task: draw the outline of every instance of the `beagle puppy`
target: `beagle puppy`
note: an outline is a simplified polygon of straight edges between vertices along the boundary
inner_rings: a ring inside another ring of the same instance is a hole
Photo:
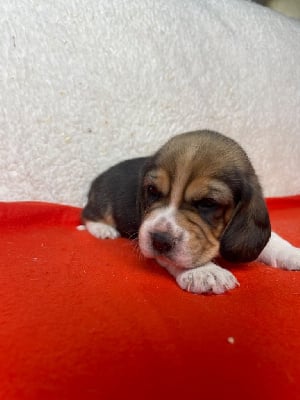
[[[86,229],[97,238],[116,238],[120,236],[131,238],[137,238],[141,252],[146,258],[153,258],[173,275],[181,288],[194,293],[222,293],[239,285],[235,276],[229,271],[215,264],[214,260],[218,257],[230,262],[248,262],[258,259],[275,267],[293,270],[300,269],[300,251],[271,231],[269,216],[257,176],[244,150],[233,140],[216,132],[205,130],[181,134],[172,138],[152,156],[133,159],[122,162],[109,169],[94,180],[89,191],[87,203],[82,212],[82,216]]]

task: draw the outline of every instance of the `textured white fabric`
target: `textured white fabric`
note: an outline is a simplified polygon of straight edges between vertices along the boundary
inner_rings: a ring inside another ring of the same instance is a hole
[[[87,0],[0,0],[0,200],[41,200],[83,205],[90,181],[105,168],[123,159],[153,153],[169,136],[186,131],[207,128],[217,130],[238,140],[246,149],[262,181],[267,196],[300,193],[300,23],[249,1],[235,0]]]

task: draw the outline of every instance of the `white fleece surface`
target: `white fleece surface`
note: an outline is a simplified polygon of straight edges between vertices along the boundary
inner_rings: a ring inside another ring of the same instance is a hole
[[[300,193],[300,23],[247,0],[52,0],[0,0],[0,201],[37,200],[83,205],[91,180],[104,169],[123,159],[152,153],[169,137],[181,132],[206,128],[217,130],[239,141],[248,153],[260,177],[267,197]]]

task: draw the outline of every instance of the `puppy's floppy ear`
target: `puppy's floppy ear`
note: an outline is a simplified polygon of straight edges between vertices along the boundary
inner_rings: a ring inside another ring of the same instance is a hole
[[[220,254],[225,260],[233,262],[249,262],[255,260],[259,255],[267,243],[271,233],[271,227],[268,212],[259,183],[254,178],[255,182],[250,182],[244,183],[244,187],[242,190],[241,197],[234,211],[233,215],[222,236],[220,242]]]

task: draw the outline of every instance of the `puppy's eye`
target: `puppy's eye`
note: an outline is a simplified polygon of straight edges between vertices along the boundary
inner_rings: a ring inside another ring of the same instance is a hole
[[[212,198],[202,198],[202,199],[194,201],[192,204],[198,211],[213,211],[217,210],[220,206],[218,202]]]
[[[153,185],[150,185],[146,187],[146,192],[148,201],[150,202],[154,202],[158,200],[162,197],[162,193]]]

